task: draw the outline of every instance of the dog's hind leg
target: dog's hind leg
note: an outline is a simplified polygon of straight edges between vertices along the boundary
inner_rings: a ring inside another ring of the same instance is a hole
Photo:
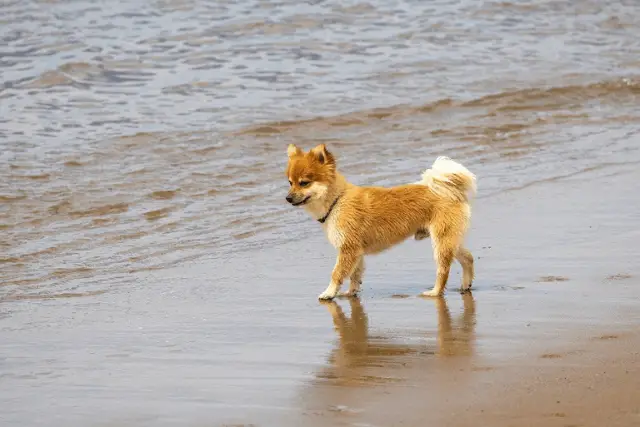
[[[463,274],[461,290],[462,293],[469,291],[471,288],[474,277],[474,261],[473,256],[470,251],[462,246],[460,246],[456,254],[456,258],[460,263],[463,270]]]
[[[352,272],[350,276],[350,286],[348,292],[343,292],[339,295],[349,297],[353,297],[357,296],[361,289],[362,279],[364,272],[364,256],[360,256],[360,258]]]
[[[445,232],[435,233],[431,230],[432,243],[434,252],[434,256],[437,266],[436,281],[432,290],[425,292],[421,295],[432,297],[441,296],[443,293],[447,283],[450,271],[450,267],[457,252],[459,244],[457,235],[450,232]]]

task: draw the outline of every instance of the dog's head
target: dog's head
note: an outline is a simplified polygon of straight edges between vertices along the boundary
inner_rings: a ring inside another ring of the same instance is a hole
[[[288,157],[288,163],[286,171],[287,178],[291,187],[285,199],[294,206],[301,206],[314,201],[322,200],[326,195],[328,189],[335,180],[336,168],[335,158],[326,148],[324,144],[320,144],[306,153],[294,145],[290,144],[287,151]]]

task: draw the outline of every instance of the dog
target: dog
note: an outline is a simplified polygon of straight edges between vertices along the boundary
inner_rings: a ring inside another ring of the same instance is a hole
[[[337,170],[336,159],[323,143],[306,152],[291,143],[287,149],[288,160],[286,172],[290,188],[285,200],[294,206],[302,207],[314,218],[321,223],[329,241],[338,251],[337,259],[328,288],[317,297],[321,300],[331,300],[338,296],[356,297],[361,289],[364,267],[364,256],[379,253],[400,243],[412,236],[418,241],[431,236],[437,270],[435,284],[432,289],[421,294],[430,297],[441,296],[444,292],[454,257],[462,266],[463,272],[461,292],[470,291],[474,277],[474,259],[470,251],[463,246],[463,240],[470,224],[471,214],[470,199],[476,194],[476,177],[464,166],[444,156],[438,157],[430,168],[424,172],[420,181],[388,188],[382,187],[363,187],[352,184]],[[338,293],[346,278],[350,279],[349,291]]]

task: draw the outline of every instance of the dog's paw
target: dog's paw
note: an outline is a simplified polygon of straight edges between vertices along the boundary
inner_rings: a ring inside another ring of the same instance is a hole
[[[337,292],[328,290],[326,290],[319,295],[318,294],[318,299],[323,301],[327,301],[332,300],[336,297]]]
[[[466,285],[468,286],[462,285],[461,289],[460,287],[460,292],[461,294],[470,293],[472,289],[471,290],[471,285]]]
[[[359,293],[359,291],[349,290],[350,291],[340,292],[338,295],[339,297],[350,298],[358,297]]]
[[[430,290],[422,293],[421,296],[428,297],[438,297],[442,295],[438,293],[438,292],[434,290]]]

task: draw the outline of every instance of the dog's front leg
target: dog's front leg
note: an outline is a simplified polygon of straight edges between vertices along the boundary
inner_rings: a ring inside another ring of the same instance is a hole
[[[346,248],[344,247],[339,249],[336,264],[333,270],[330,284],[324,292],[320,294],[318,298],[322,300],[330,300],[336,297],[341,286],[346,277],[348,277],[354,269],[361,256],[361,252],[352,248]]]
[[[348,297],[356,297],[360,291],[361,286],[362,282],[362,278],[364,273],[364,257],[365,256],[361,255],[358,260],[353,270],[350,275],[350,285],[349,290],[345,292],[342,292],[338,295]]]

